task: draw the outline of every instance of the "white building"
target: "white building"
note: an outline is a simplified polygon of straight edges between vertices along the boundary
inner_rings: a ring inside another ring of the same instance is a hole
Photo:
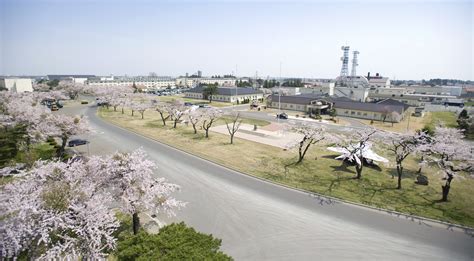
[[[343,87],[335,87],[334,92],[334,96],[337,97],[345,97],[355,101],[364,102],[366,101],[369,95],[369,88],[357,87],[359,88]]]
[[[432,86],[434,87],[428,86],[401,86],[399,87],[407,89],[409,92],[413,93],[422,94],[441,95],[460,96],[461,96],[462,92],[462,87],[456,86]]]
[[[186,87],[188,88],[196,86],[198,83],[198,78],[183,77],[179,77],[175,79],[175,85],[178,87]]]
[[[130,86],[134,85],[143,89],[162,89],[170,87],[171,88],[176,88],[176,80],[170,77],[132,77],[122,78],[114,77],[114,80],[105,80],[101,78],[99,79],[91,79],[87,81],[87,84],[93,86]]]
[[[32,80],[28,78],[3,78],[1,79],[0,80],[0,88],[6,88],[8,91],[20,93],[23,92],[33,92],[33,89]]]
[[[387,77],[371,77],[369,80],[369,87],[374,88],[386,88],[390,87],[391,83],[389,78]]]

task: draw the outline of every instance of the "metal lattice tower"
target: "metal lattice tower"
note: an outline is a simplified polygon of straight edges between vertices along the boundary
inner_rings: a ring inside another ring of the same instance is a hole
[[[343,46],[342,45],[341,50],[343,50],[343,57],[341,57],[342,65],[340,76],[343,77],[347,77],[349,74],[348,68],[349,56],[349,52],[350,46]]]
[[[358,57],[359,51],[353,51],[353,56],[352,65],[351,76],[353,77],[357,76],[356,69],[356,68],[358,65]]]

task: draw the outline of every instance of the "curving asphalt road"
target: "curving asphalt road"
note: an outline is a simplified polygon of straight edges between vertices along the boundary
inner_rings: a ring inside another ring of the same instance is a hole
[[[182,190],[175,197],[188,203],[187,207],[179,211],[177,216],[166,221],[183,221],[200,231],[210,233],[223,240],[223,250],[238,260],[418,260],[474,260],[474,238],[466,233],[439,225],[409,220],[366,208],[319,198],[244,175],[114,126],[103,121],[96,116],[94,107],[83,107],[77,106],[63,109],[69,113],[84,114],[88,116],[95,133],[88,137],[91,142],[89,148],[91,154],[102,154],[117,151],[129,151],[140,147],[144,148],[159,167],[158,174],[181,186]],[[87,151],[85,145],[80,150]]]

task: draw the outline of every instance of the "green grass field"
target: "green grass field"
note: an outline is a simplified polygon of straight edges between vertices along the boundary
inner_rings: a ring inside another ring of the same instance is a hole
[[[446,127],[455,128],[458,126],[457,121],[457,115],[453,112],[446,112],[442,111],[440,112],[430,112],[430,114],[427,119],[428,120],[427,124],[434,127],[436,125],[440,122],[444,124]]]
[[[337,155],[327,150],[322,146],[313,146],[309,151],[303,163],[299,165],[292,165],[296,160],[296,152],[283,150],[279,148],[237,138],[234,145],[229,145],[229,136],[211,132],[209,140],[205,138],[202,130],[195,136],[190,126],[181,125],[176,129],[172,129],[170,124],[163,126],[157,113],[151,111],[146,113],[145,119],[141,120],[139,116],[132,117],[128,111],[123,115],[112,110],[101,109],[98,113],[105,120],[149,137],[241,172],[270,180],[277,183],[350,201],[435,219],[474,227],[474,207],[472,203],[474,192],[474,180],[467,177],[457,177],[452,183],[449,201],[443,203],[436,201],[441,198],[442,175],[433,167],[424,169],[422,173],[429,177],[430,182],[429,186],[421,186],[414,183],[418,166],[416,157],[410,157],[404,162],[405,174],[402,182],[403,190],[396,190],[397,180],[391,176],[397,174],[394,166],[368,167],[364,168],[362,180],[354,180],[355,170],[353,166],[343,166],[340,161],[334,159]],[[375,149],[383,156],[393,160],[393,156],[381,149]]]

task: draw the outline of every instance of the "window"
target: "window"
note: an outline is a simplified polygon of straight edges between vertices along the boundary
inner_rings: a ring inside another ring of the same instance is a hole
[[[357,115],[361,115],[361,112],[357,112]]]
[[[363,116],[367,116],[367,113],[364,113]]]
[[[351,115],[355,115],[355,112],[353,111],[351,111]]]
[[[343,113],[348,114],[349,114],[349,111],[346,111]]]

